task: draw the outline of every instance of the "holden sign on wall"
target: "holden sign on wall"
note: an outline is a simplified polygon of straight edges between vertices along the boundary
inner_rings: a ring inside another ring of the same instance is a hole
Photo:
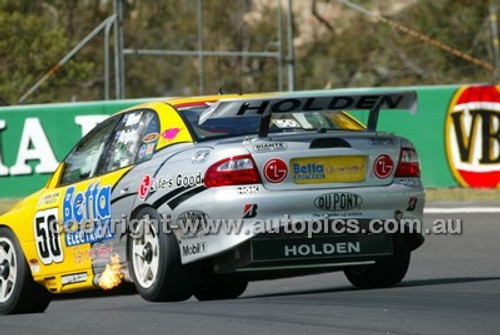
[[[445,139],[448,163],[453,174],[458,183],[465,187],[479,188],[483,187],[494,188],[500,185],[500,95],[499,86],[487,85],[471,86],[459,88],[456,92],[449,106],[446,121]]]

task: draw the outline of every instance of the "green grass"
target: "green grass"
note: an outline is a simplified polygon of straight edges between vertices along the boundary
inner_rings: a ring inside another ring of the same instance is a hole
[[[452,188],[442,188],[438,189],[434,188],[428,188],[426,191],[426,200],[431,201],[500,201],[500,189],[474,189]],[[14,204],[20,200],[19,198],[7,198],[1,199],[0,197],[0,214],[4,213],[10,209]]]

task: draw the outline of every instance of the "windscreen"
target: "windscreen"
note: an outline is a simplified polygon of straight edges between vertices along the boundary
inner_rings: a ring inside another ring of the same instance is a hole
[[[343,111],[322,111],[320,112],[294,113],[281,113],[273,114],[270,121],[269,134],[276,133],[291,133],[329,131],[339,130],[356,131],[365,131],[365,126],[347,113]],[[198,107],[178,110],[191,126],[198,140],[205,140],[224,137],[228,137],[248,135],[253,135],[258,133],[262,117],[257,115],[253,116],[220,118],[214,118],[206,120],[203,124],[199,124],[200,115],[205,111],[207,107]]]

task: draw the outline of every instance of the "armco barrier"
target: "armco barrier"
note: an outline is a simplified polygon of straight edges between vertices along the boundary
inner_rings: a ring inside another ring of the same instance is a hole
[[[466,186],[475,187],[496,187],[500,180],[500,94],[495,86],[462,87],[455,85],[448,86],[434,86],[364,89],[354,89],[332,90],[331,93],[362,92],[375,93],[390,90],[417,90],[419,105],[417,116],[403,111],[391,111],[381,112],[378,129],[407,137],[415,144],[420,156],[425,186],[432,187]],[[125,100],[119,101],[74,103],[18,106],[0,108],[0,197],[18,197],[27,195],[43,186],[54,169],[78,140],[100,120],[105,116],[146,100]],[[367,114],[355,113],[362,121],[366,121]],[[314,94],[313,90],[298,93],[303,95]]]

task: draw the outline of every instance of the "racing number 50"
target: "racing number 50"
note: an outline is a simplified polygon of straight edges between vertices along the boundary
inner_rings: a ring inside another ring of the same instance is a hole
[[[34,219],[34,227],[38,254],[43,264],[48,265],[52,263],[59,263],[63,261],[63,253],[61,245],[61,237],[57,226],[58,210],[54,208],[43,211],[37,212]]]

